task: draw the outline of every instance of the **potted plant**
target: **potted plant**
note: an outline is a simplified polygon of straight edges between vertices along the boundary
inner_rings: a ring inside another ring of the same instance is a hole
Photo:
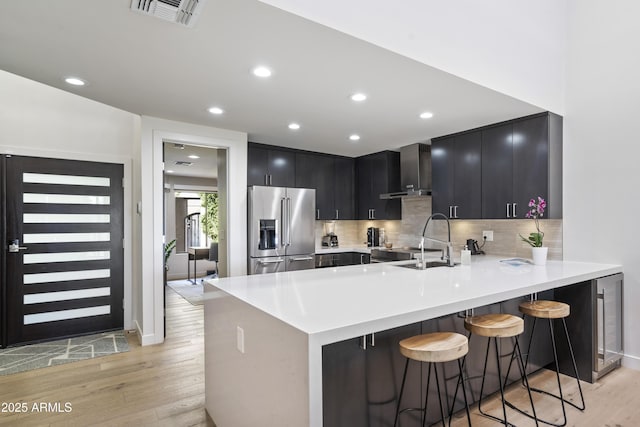
[[[164,245],[164,283],[166,286],[167,282],[167,273],[169,269],[168,262],[169,259],[176,245],[176,239],[173,239]]]
[[[543,216],[546,206],[546,202],[542,197],[538,196],[537,199],[531,199],[528,205],[529,209],[525,216],[527,218],[531,218],[535,220],[536,232],[529,233],[529,237],[526,237],[519,235],[521,239],[532,247],[532,253],[533,263],[537,265],[544,265],[546,262],[548,248],[543,246],[544,233],[540,228],[540,224],[539,219]]]

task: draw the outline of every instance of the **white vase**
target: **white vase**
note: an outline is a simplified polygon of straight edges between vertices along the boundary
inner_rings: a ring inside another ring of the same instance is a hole
[[[532,247],[532,254],[533,264],[536,265],[545,265],[547,259],[548,247]]]

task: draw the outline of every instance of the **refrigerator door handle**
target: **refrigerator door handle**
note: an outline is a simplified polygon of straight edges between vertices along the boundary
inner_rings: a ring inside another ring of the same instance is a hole
[[[286,215],[285,198],[281,198],[280,205],[280,225],[281,223],[280,232],[280,245],[281,247],[285,247],[287,243],[285,235],[286,229],[287,231],[288,225],[286,220],[287,216]]]
[[[314,257],[310,256],[304,256],[302,257],[291,257],[290,259],[292,262],[297,261],[309,261],[314,259]]]
[[[279,259],[271,260],[258,260],[257,263],[262,265],[275,264],[282,263],[284,260],[281,258],[277,258]]]
[[[290,231],[291,225],[291,200],[288,196],[286,199],[287,209],[287,246],[291,246],[291,229]]]

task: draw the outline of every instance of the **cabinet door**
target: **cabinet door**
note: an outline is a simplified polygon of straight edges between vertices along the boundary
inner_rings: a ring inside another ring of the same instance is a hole
[[[473,132],[457,136],[455,142],[453,176],[453,200],[455,219],[478,219],[482,217],[482,180],[481,182],[482,170],[481,162],[482,154],[482,147],[481,132]]]
[[[513,147],[512,136],[513,124],[509,124],[493,127],[482,131],[482,217],[486,219],[500,219],[511,217],[511,206],[513,202]]]
[[[513,130],[514,188],[513,202],[516,203],[516,211],[513,216],[517,218],[524,218],[528,208],[528,203],[530,199],[540,196],[548,200],[549,155],[548,116],[542,116],[513,123]]]
[[[454,166],[455,136],[450,138],[442,139],[432,142],[431,152],[432,168],[432,213],[441,213],[449,217],[453,216],[450,207],[454,205]]]
[[[334,183],[331,189],[334,196],[334,209],[337,210],[337,215],[332,219],[348,220],[355,219],[355,209],[354,186],[355,175],[353,159],[336,157],[334,160]]]
[[[356,186],[358,195],[357,200],[358,200],[357,207],[357,219],[368,220],[371,207],[370,202],[371,196],[373,192],[372,187],[372,182],[370,178],[372,171],[372,161],[370,156],[356,158]]]
[[[247,186],[255,185],[268,185],[268,150],[264,148],[254,146],[249,143],[248,150]]]
[[[333,197],[333,158],[324,155],[308,153],[296,153],[296,171],[295,186],[301,188],[312,188],[316,190],[316,206],[315,219],[333,219],[335,213]]]
[[[270,149],[268,152],[268,172],[271,178],[269,184],[273,186],[284,187],[295,187],[295,156],[294,152],[275,150]]]

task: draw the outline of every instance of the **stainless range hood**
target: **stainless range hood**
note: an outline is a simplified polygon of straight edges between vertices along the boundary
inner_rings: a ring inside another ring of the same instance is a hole
[[[409,197],[426,196],[431,195],[431,146],[424,143],[417,143],[400,148],[401,189],[397,192],[383,194],[379,195],[381,199],[395,199],[405,197]]]

